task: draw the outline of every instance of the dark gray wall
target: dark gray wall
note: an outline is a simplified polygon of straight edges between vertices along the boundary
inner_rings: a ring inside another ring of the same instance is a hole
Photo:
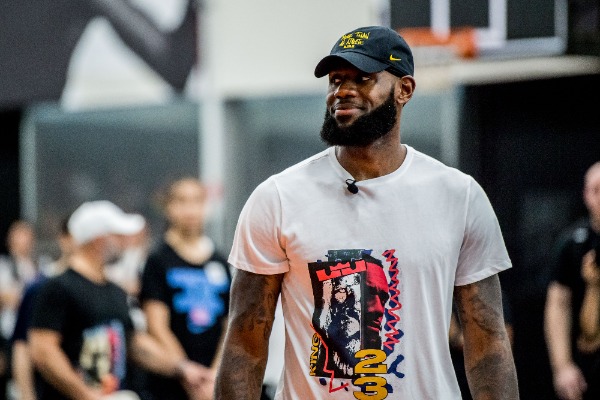
[[[521,399],[554,399],[552,383],[543,333],[543,311],[547,286],[552,268],[552,248],[560,230],[586,212],[581,197],[584,172],[589,166],[600,159],[600,141],[599,137],[600,117],[596,103],[588,100],[600,83],[600,75],[593,75],[465,87],[460,124],[460,169],[475,176],[487,192],[498,216],[514,267],[500,276],[512,306],[515,335],[515,356],[519,375]]]

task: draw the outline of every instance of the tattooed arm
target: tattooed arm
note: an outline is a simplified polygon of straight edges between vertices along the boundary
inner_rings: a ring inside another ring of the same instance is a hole
[[[218,371],[215,395],[215,399],[221,400],[228,399],[232,400],[243,399],[251,400],[260,398],[265,369],[267,363],[269,339],[274,319],[275,310],[280,292],[283,274],[273,275],[260,275],[236,269],[232,282],[228,329],[225,338],[221,364]]]
[[[517,377],[510,343],[504,322],[499,277],[495,275],[481,281],[466,285],[455,287],[454,298],[456,303],[461,324],[463,328],[465,367],[472,396],[476,400],[509,400],[519,399]]]

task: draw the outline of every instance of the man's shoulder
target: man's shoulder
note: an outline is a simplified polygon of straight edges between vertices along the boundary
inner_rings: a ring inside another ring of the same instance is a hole
[[[309,157],[301,161],[286,168],[278,173],[274,174],[273,177],[278,178],[284,178],[292,176],[305,174],[307,170],[315,167],[319,167],[329,156],[329,149],[326,149]]]
[[[571,223],[562,230],[559,235],[558,240],[560,243],[569,244],[579,244],[583,243],[587,241],[591,234],[591,227],[588,218],[582,217]]]
[[[74,281],[76,273],[68,267],[65,271],[56,275],[48,276],[44,275],[40,276],[37,280],[32,283],[32,289],[38,291],[43,288],[52,287],[64,287],[70,285]]]
[[[321,172],[327,167],[329,154],[329,148],[318,153],[286,168],[283,170],[270,176],[264,180],[255,188],[254,193],[263,196],[268,196],[273,195],[283,188],[288,188],[296,190],[299,184],[304,184],[318,176],[322,176]]]
[[[455,184],[458,183],[467,184],[474,180],[472,176],[462,171],[455,167],[447,165],[442,161],[408,146],[409,150],[413,154],[411,166],[411,170],[414,173],[420,173],[431,178],[438,178]]]

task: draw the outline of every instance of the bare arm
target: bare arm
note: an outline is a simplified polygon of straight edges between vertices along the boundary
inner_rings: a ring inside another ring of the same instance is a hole
[[[580,314],[580,319],[583,341],[591,344],[598,343],[600,336],[600,269],[595,262],[595,255],[592,251],[584,256],[582,266],[582,276],[586,284],[586,288],[583,302]]]
[[[566,364],[572,363],[572,357],[570,341],[571,323],[571,294],[570,289],[560,284],[554,282],[548,287],[545,309],[545,317],[544,328],[549,354],[550,361],[553,371]]]
[[[215,395],[215,399],[223,400],[252,399],[259,399],[268,357],[268,345],[283,277],[283,274],[273,275],[260,275],[240,270],[236,270],[232,284],[228,329],[226,333],[221,363],[218,371]]]
[[[82,379],[72,366],[66,355],[60,347],[61,339],[61,335],[56,331],[45,329],[33,329],[29,331],[29,338],[32,361],[45,379],[49,383],[57,389],[67,397],[74,400],[100,400],[100,392],[95,391],[86,385]]]
[[[548,288],[545,308],[544,329],[553,376],[553,385],[558,396],[562,399],[580,399],[586,387],[586,382],[580,369],[573,360],[571,349],[571,321],[572,317],[571,306],[571,292],[569,288],[556,282],[552,282]]]
[[[512,353],[511,346],[504,322],[499,277],[495,275],[481,281],[467,285],[455,287],[455,299],[461,324],[463,328],[464,342],[465,367],[471,393],[474,399],[481,400],[519,399],[517,376]]]
[[[19,395],[19,400],[36,400],[33,372],[33,368],[27,342],[23,340],[17,340],[13,343],[12,350],[12,370],[13,376]]]
[[[219,368],[222,360],[224,344],[225,336],[225,334],[227,330],[228,323],[228,319],[224,319],[222,325],[223,323],[223,332],[220,338],[216,354],[212,364],[211,367],[212,370],[217,371]]]
[[[156,339],[144,332],[136,331],[132,336],[128,344],[128,353],[132,360],[137,364],[150,371],[164,376],[175,377],[181,376],[181,368],[187,359],[178,355],[173,354],[160,345]]]
[[[149,300],[144,302],[143,306],[143,310],[146,316],[148,329],[148,333],[152,336],[170,353],[181,358],[187,357],[185,352],[180,342],[170,328],[170,313],[168,308],[163,302],[155,300]]]
[[[145,344],[145,346],[150,346],[148,350],[152,353],[154,346],[159,345],[165,353],[170,355],[174,360],[187,360],[187,355],[180,342],[173,332],[170,328],[170,312],[167,306],[163,302],[155,300],[149,300],[144,303],[143,308],[146,316],[149,335],[157,342]],[[208,368],[196,363],[192,363],[191,374],[187,379],[183,376],[182,384],[190,398],[207,398],[206,392],[212,393],[214,386],[215,371],[214,368]],[[146,367],[151,369],[156,368],[151,364],[157,360],[150,354],[149,361],[138,360],[138,362],[146,363]],[[157,371],[161,373],[169,375],[170,371]]]
[[[22,291],[22,287],[18,284],[0,293],[0,303],[6,308],[15,309],[18,307],[20,300]]]

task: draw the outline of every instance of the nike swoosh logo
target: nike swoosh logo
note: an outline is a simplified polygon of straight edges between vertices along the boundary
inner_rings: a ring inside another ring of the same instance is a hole
[[[399,61],[402,59],[398,58],[393,57],[393,56],[391,53],[389,59],[391,61]]]

